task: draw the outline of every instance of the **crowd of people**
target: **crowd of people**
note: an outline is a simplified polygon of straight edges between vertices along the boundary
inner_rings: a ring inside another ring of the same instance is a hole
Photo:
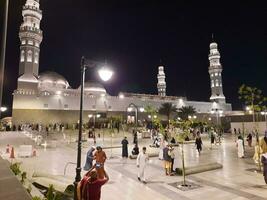
[[[252,146],[254,136],[255,138],[255,147],[254,154],[253,158],[256,164],[263,167],[263,174],[266,185],[267,183],[267,130],[265,131],[264,136],[264,137],[259,138],[257,130],[250,132],[246,135],[246,140],[249,148],[253,147]],[[244,132],[242,135],[241,130],[239,127],[238,129],[234,128],[233,131],[236,139],[237,153],[239,158],[244,158],[245,156],[245,143]]]

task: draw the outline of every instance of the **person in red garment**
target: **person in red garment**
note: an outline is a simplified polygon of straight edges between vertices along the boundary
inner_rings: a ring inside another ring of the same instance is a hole
[[[104,171],[105,176],[104,179],[99,179],[96,170],[92,170],[90,173],[89,178],[85,187],[85,191],[82,196],[82,200],[100,200],[101,196],[101,187],[106,183],[109,181],[109,177],[105,170]]]

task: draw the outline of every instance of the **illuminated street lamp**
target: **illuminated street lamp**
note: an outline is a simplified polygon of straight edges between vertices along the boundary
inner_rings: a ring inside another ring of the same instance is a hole
[[[223,110],[221,109],[215,108],[217,109],[212,108],[210,112],[212,114],[216,114],[216,121],[217,123],[215,124],[219,125],[219,117],[222,117],[223,115]]]
[[[82,139],[82,135],[83,115],[83,110],[84,90],[84,86],[85,76],[85,72],[87,68],[92,68],[97,67],[99,63],[93,62],[90,61],[85,59],[85,57],[82,57],[81,60],[81,78],[80,82],[81,86],[80,97],[80,104],[79,129],[78,139],[77,154],[77,158],[76,175],[74,185],[75,188],[74,193],[74,199],[77,200],[77,189],[78,183],[81,179],[81,155]],[[105,64],[98,72],[98,73],[100,77],[103,81],[107,81],[112,77],[113,73],[111,70],[110,71],[106,65]]]
[[[119,94],[119,98],[122,99],[124,99],[125,95],[124,97],[124,94]]]
[[[1,112],[5,112],[7,109],[7,107],[2,107],[0,108]]]

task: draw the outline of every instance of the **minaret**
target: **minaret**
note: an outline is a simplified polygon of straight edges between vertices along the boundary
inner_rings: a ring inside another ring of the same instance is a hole
[[[217,43],[213,42],[210,45],[210,49],[209,60],[210,62],[209,71],[211,83],[211,95],[210,100],[214,102],[221,103],[225,103],[225,97],[223,93],[222,78],[222,66],[220,62],[220,54],[217,47]]]
[[[40,28],[40,22],[42,18],[42,12],[39,8],[40,4],[39,3],[40,0],[27,0],[25,6],[23,6],[22,14],[23,18],[23,21],[20,27],[19,36],[21,44],[20,49],[20,55],[19,74],[20,76],[24,74],[33,75],[36,77],[38,76],[39,65],[40,45],[42,41],[43,35],[42,37],[42,32]]]
[[[166,84],[165,79],[164,66],[159,66],[158,69],[158,76],[157,74],[158,82],[157,86],[158,90],[158,95],[161,96],[166,96]]]

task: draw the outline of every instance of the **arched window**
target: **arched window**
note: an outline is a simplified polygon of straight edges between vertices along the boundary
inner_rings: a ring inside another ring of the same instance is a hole
[[[214,80],[211,80],[211,87],[214,87]]]
[[[23,62],[25,61],[25,51],[23,49],[21,52],[21,56],[20,61]]]
[[[32,62],[32,51],[30,49],[27,53],[27,62]]]
[[[38,56],[38,52],[35,52],[34,59],[34,63],[38,64],[38,58],[39,60]]]
[[[217,78],[216,80],[216,87],[220,86],[219,85],[219,82]]]

